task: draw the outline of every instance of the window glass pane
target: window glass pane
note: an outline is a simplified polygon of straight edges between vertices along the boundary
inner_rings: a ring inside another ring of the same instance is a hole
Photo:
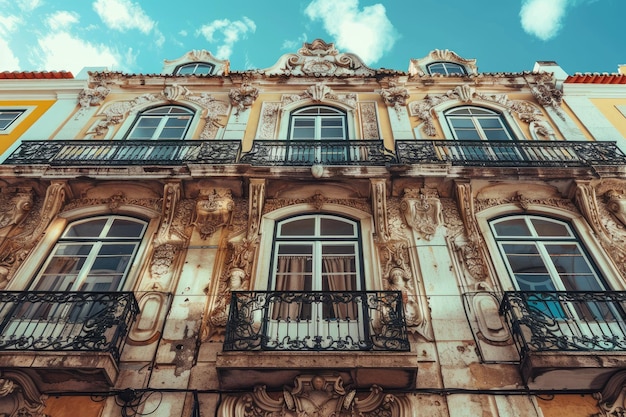
[[[532,218],[531,222],[535,229],[538,235],[544,237],[573,237],[569,229],[566,225],[552,221],[544,220],[536,218]]]
[[[479,134],[478,131],[474,130],[463,130],[457,129],[455,130],[456,138],[459,140],[479,140],[481,139]]]
[[[475,129],[475,126],[471,118],[461,118],[455,117],[449,119],[451,124],[455,129],[462,128],[470,128]]]
[[[107,234],[107,237],[130,237],[138,238],[142,236],[145,225],[142,223],[137,221],[115,218]]]
[[[4,111],[0,111],[0,130],[5,130],[25,111],[21,110],[6,110]]]
[[[321,236],[355,236],[355,229],[354,224],[344,221],[336,219],[330,218],[325,218],[323,217],[320,219],[321,223]]]
[[[306,218],[302,219],[292,220],[281,224],[279,234],[281,236],[313,236],[315,232],[315,218]]]
[[[68,229],[64,236],[69,238],[74,237],[79,237],[83,238],[90,237],[99,237],[101,234],[105,225],[107,222],[106,218],[97,219],[88,221],[74,224]]]
[[[521,236],[531,236],[531,233],[524,219],[522,218],[517,218],[513,219],[505,220],[493,223],[493,227],[495,231],[497,236],[503,237],[508,236],[516,237]]]
[[[494,118],[480,117],[482,118],[478,118],[478,120],[480,124],[483,129],[502,129],[503,127],[501,122],[499,118]]]

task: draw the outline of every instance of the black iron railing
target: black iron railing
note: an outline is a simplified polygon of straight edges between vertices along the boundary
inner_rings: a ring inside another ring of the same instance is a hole
[[[224,344],[224,351],[282,350],[287,351],[367,351],[373,350],[388,351],[409,351],[409,345],[400,292],[385,291],[325,292],[289,292],[233,292]]]
[[[382,140],[342,140],[338,141],[290,140],[254,140],[251,150],[242,153],[240,141],[232,140],[143,141],[109,140],[49,140],[45,141],[25,141],[2,163],[7,165],[96,166],[209,164],[248,164],[258,166],[282,166],[345,165],[374,166],[424,164],[447,164],[467,166],[536,167],[578,167],[600,165],[626,165],[626,157],[613,142],[545,141],[467,141],[445,140],[396,140],[395,153],[385,148]]]
[[[626,351],[626,324],[625,320],[626,292],[605,291],[607,292],[505,292],[500,309],[509,326],[522,359],[532,352],[579,351]]]
[[[413,141],[396,141],[396,155],[398,164],[407,164],[448,162],[454,165],[477,166],[543,166],[550,167],[573,166],[612,165],[626,164],[626,157],[613,142],[545,141],[492,141],[417,140]]]
[[[183,163],[229,164],[236,163],[239,155],[241,145],[239,141],[183,141],[161,140],[157,141],[143,140],[122,141],[102,140],[69,140],[63,141],[55,140],[53,141],[23,141],[18,148],[5,160],[4,164],[44,164],[70,166],[75,165],[177,165]]]
[[[381,140],[266,140],[255,140],[251,150],[242,156],[240,162],[255,165],[303,166],[316,164],[327,165],[383,165],[394,161],[392,153],[386,150]]]
[[[80,292],[27,292],[0,292],[0,351],[70,351],[109,352],[118,362],[125,337],[139,309],[133,294],[128,292],[112,293]]]

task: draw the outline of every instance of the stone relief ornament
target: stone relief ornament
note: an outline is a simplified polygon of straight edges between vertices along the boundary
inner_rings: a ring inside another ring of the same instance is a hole
[[[320,39],[316,39],[311,43],[304,43],[301,49],[295,54],[287,54],[282,56],[275,65],[261,72],[267,75],[302,75],[318,77],[341,76],[371,76],[375,74],[374,70],[366,66],[363,62],[357,55],[350,53],[341,53],[335,49],[334,43],[327,43]]]
[[[410,97],[408,90],[404,87],[399,87],[392,84],[390,88],[382,89],[380,92],[381,98],[382,96],[384,102],[387,106],[397,108],[406,106],[407,101]]]
[[[216,232],[218,228],[223,226],[228,227],[232,219],[232,214],[234,206],[234,202],[232,198],[232,194],[230,189],[216,189],[210,190],[201,190],[196,201],[195,214],[192,224],[195,226],[202,240],[205,240]]]
[[[382,241],[387,241],[390,237],[388,227],[386,203],[387,202],[386,187],[386,181],[383,179],[371,179],[371,190],[372,212],[374,216],[375,225],[377,238]]]
[[[263,102],[262,107],[260,118],[259,126],[256,137],[259,139],[276,139],[275,133],[278,120],[279,111],[282,103],[276,102]]]
[[[531,92],[535,98],[542,106],[552,108],[559,117],[563,120],[565,120],[565,116],[561,109],[563,93],[562,91],[556,88],[556,86],[551,83],[549,85],[541,81],[531,86]]]
[[[254,102],[258,96],[260,90],[248,84],[245,84],[240,87],[231,89],[229,93],[229,97],[232,105],[237,109],[235,114],[238,115],[246,110],[251,107]]]
[[[468,73],[473,74],[477,73],[476,59],[469,59],[463,58],[454,52],[446,49],[444,50],[435,49],[429,53],[426,57],[419,59],[410,59],[409,74],[412,76],[416,75],[423,76],[428,75],[427,65],[436,62],[441,62],[441,61],[457,63],[464,67]],[[434,76],[442,76],[438,74]]]
[[[543,121],[541,117],[542,113],[538,108],[529,102],[517,100],[510,100],[506,94],[486,94],[477,92],[475,88],[465,84],[456,87],[441,95],[434,96],[428,95],[422,100],[409,103],[409,109],[410,115],[416,117],[423,123],[422,128],[425,133],[429,136],[436,136],[436,131],[434,123],[434,108],[440,104],[450,101],[459,101],[464,103],[468,103],[475,99],[480,99],[497,105],[505,108],[510,112],[516,114],[524,123],[538,122]]]
[[[104,101],[111,91],[109,88],[104,85],[100,85],[93,88],[86,88],[82,90],[79,94],[78,99],[78,103],[80,107],[79,111],[76,114],[74,119],[77,120],[84,115],[89,107],[95,106],[99,106]]]
[[[294,387],[285,387],[281,396],[269,394],[264,386],[256,386],[252,392],[239,395],[232,395],[226,396],[218,412],[218,417],[234,416],[257,417],[401,417],[410,412],[410,403],[405,397],[384,393],[381,387],[373,385],[367,395],[358,394],[355,389],[345,389],[342,376],[323,374],[316,375],[302,375],[295,377]]]
[[[444,224],[441,204],[438,194],[436,190],[423,188],[419,190],[409,189],[405,189],[403,198],[400,207],[405,219],[407,225],[419,234],[422,239],[431,240],[439,227]]]
[[[379,126],[375,102],[360,102],[358,105],[360,117],[361,125],[362,136],[364,140],[376,139],[380,139],[381,135],[379,130]]]
[[[27,216],[20,219],[21,228],[12,236],[8,236],[4,241],[0,243],[0,289],[4,289],[29,252],[41,237],[52,220],[61,210],[65,202],[68,191],[67,186],[65,182],[52,182],[48,187],[46,191],[46,195],[42,202],[33,197],[34,203]]]
[[[598,402],[597,404],[600,412],[591,416],[592,417],[613,417],[626,415],[626,371],[621,371],[615,372],[600,392],[592,394],[593,396]]]
[[[355,108],[357,101],[357,94],[353,93],[343,94],[337,94],[323,82],[319,82],[310,86],[303,92],[299,94],[287,94],[282,96],[281,103],[282,108],[286,107],[286,106],[296,102],[305,100],[317,103],[324,101],[333,101],[341,103],[351,108]]]
[[[604,199],[608,210],[622,225],[626,226],[626,195],[619,191],[612,189],[604,193]]]
[[[31,378],[21,371],[15,370],[6,370],[0,372],[0,416],[13,417],[50,417],[42,412],[46,405],[47,395],[41,394]]]
[[[33,207],[33,190],[29,187],[23,188],[15,188],[3,189],[0,193],[0,244],[22,223]]]

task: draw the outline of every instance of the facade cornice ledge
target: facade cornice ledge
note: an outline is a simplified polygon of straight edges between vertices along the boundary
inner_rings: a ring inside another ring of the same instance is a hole
[[[599,98],[626,98],[626,84],[605,84],[583,83],[569,83],[565,82],[563,85],[564,98],[567,102],[567,96],[585,96],[589,98],[596,96]]]

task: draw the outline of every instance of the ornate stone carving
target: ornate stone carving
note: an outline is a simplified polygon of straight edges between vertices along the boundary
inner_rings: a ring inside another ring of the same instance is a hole
[[[93,88],[85,88],[79,93],[78,100],[80,107],[79,111],[75,114],[75,120],[77,120],[86,113],[87,109],[92,106],[99,106],[104,101],[111,91],[109,88],[104,85],[100,85]]]
[[[251,179],[250,184],[248,218],[248,225],[247,240],[254,241],[258,238],[259,228],[263,210],[263,206],[265,201],[265,179]]]
[[[260,117],[259,128],[257,134],[257,139],[276,139],[276,128],[278,121],[279,110],[281,106],[281,103],[275,102],[264,102],[262,108]]]
[[[31,187],[25,188],[15,188],[3,189],[0,195],[0,243],[18,227],[29,213],[33,207],[33,191]]]
[[[363,139],[367,140],[372,139],[380,139],[381,135],[379,130],[379,126],[376,108],[376,103],[372,102],[360,102],[358,106],[360,115],[361,127]]]
[[[422,76],[427,75],[427,65],[434,62],[443,61],[456,63],[462,65],[469,73],[474,74],[477,72],[476,59],[466,59],[461,57],[453,51],[435,49],[429,53],[426,57],[419,59],[411,59],[409,67],[409,75],[418,75]],[[441,76],[438,73],[437,76]]]
[[[360,58],[354,54],[350,53],[341,53],[335,49],[334,43],[327,43],[320,39],[316,39],[311,43],[304,43],[302,48],[295,54],[287,54],[282,56],[274,66],[263,71],[267,75],[302,75],[318,77],[343,76],[371,76],[375,74],[374,70],[366,66]]]
[[[0,372],[0,416],[13,417],[50,417],[43,413],[47,396],[40,393],[36,386],[29,376],[22,372],[17,370],[8,370]]]
[[[601,412],[593,415],[590,417],[613,417],[626,415],[626,371],[622,371],[614,373],[604,387],[601,392],[595,393],[594,392],[593,397],[598,400],[598,407]]]
[[[232,395],[225,398],[218,412],[218,417],[234,416],[257,417],[397,417],[404,415],[404,408],[408,412],[409,403],[405,398],[387,394],[378,386],[372,386],[367,396],[363,397],[357,394],[357,390],[344,388],[342,376],[334,375],[321,374],[317,375],[301,375],[295,378],[294,387],[285,387],[281,397],[275,398],[267,392],[265,386],[256,386],[252,392],[241,395]]]
[[[400,207],[408,226],[418,233],[424,240],[431,240],[437,231],[438,227],[444,224],[443,219],[442,209],[438,194],[436,190],[423,188],[419,190],[405,189],[403,198]]]
[[[215,233],[219,227],[225,226],[229,227],[232,217],[232,213],[234,206],[230,189],[225,189],[217,188],[212,190],[201,190],[196,201],[195,215],[192,224],[196,227],[201,238],[204,240]]]
[[[620,221],[622,225],[626,226],[626,196],[620,192],[615,190],[609,190],[604,194],[604,198],[606,203],[606,207],[613,216]]]
[[[407,241],[387,241],[380,249],[383,267],[384,285],[385,290],[394,291],[400,291],[402,295],[406,323],[410,331],[416,332],[422,335],[428,340],[433,340],[434,336],[431,327],[426,319],[427,315],[427,301],[424,297],[420,297],[415,288],[415,281],[412,275],[410,266],[407,260],[409,257]]]
[[[303,93],[299,94],[283,95],[281,99],[281,104],[283,108],[288,105],[298,101],[309,100],[318,103],[324,101],[333,101],[341,103],[351,108],[355,108],[357,101],[357,95],[353,93],[343,94],[337,94],[323,82],[319,82],[308,87]]]
[[[90,133],[100,136],[104,135],[110,126],[116,125],[120,123],[130,114],[134,114],[148,103],[162,101],[169,102],[173,102],[185,100],[196,103],[203,108],[203,112],[202,116],[206,121],[206,126],[201,135],[201,139],[209,139],[208,135],[215,130],[210,128],[218,119],[218,115],[222,115],[228,112],[229,104],[215,99],[208,93],[203,93],[196,95],[183,86],[178,84],[173,84],[165,87],[162,92],[156,95],[150,94],[145,94],[128,101],[121,101],[115,102],[105,108],[99,115],[105,118],[98,122]]]
[[[245,84],[240,87],[231,89],[229,93],[229,97],[232,105],[237,109],[235,114],[237,115],[251,107],[254,102],[258,96],[260,90],[248,84]]]
[[[176,68],[184,64],[198,62],[211,64],[214,66],[213,75],[228,75],[230,64],[228,60],[221,60],[212,55],[212,53],[206,50],[191,50],[181,57],[173,60],[164,60],[163,74],[170,74],[175,73]],[[179,75],[182,77],[192,76],[190,75]]]
[[[380,92],[381,96],[384,102],[387,106],[396,108],[406,106],[407,101],[410,97],[408,90],[404,87],[400,87],[393,85],[389,87],[391,88],[383,89]]]
[[[551,82],[549,85],[543,82],[539,82],[536,84],[531,86],[531,92],[535,98],[542,106],[552,108],[561,119],[565,121],[565,116],[561,109],[563,93],[562,91],[558,89]]]
[[[436,136],[433,108],[440,104],[449,101],[458,101],[466,103],[470,102],[476,98],[499,105],[506,108],[510,112],[514,113],[525,123],[537,122],[542,121],[539,109],[527,101],[510,100],[506,94],[486,94],[478,92],[471,86],[466,84],[458,86],[442,95],[434,96],[429,95],[423,100],[410,103],[409,106],[410,115],[418,117],[423,123],[423,129],[426,134],[430,136]]]
[[[309,204],[315,208],[319,206],[320,207],[327,203],[341,205],[358,209],[366,213],[371,213],[372,208],[372,204],[362,199],[342,199],[328,198],[321,196],[321,194],[316,194],[310,197],[298,199],[289,199],[285,198],[271,199],[266,200],[264,207],[264,213],[267,213],[276,210],[280,208],[297,204]],[[324,199],[320,200],[320,196]]]
[[[20,223],[25,227],[13,236],[10,236],[0,244],[0,289],[4,289],[13,276],[16,270],[26,257],[30,250],[41,237],[52,220],[60,211],[65,201],[67,193],[67,186],[65,182],[52,182],[46,191],[46,195],[41,205],[37,205],[37,210],[29,210],[28,220],[21,216]]]
[[[383,179],[371,179],[371,193],[372,211],[373,212],[377,238],[382,241],[386,241],[390,239],[388,228],[386,201],[387,200],[386,189],[386,181]]]
[[[471,308],[475,315],[479,333],[478,336],[487,342],[494,344],[502,344],[510,340],[510,334],[499,313],[499,301],[489,286],[485,283],[481,283],[478,289],[482,290],[471,295]]]

